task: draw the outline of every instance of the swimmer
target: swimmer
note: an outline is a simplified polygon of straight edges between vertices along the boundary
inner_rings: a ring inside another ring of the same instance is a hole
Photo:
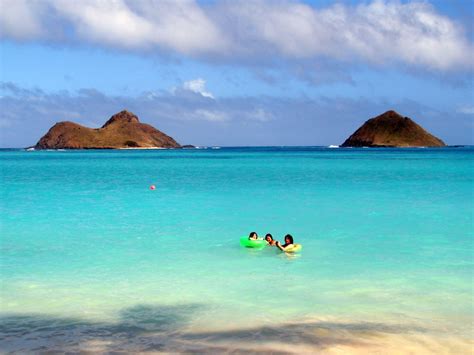
[[[275,246],[277,242],[277,241],[274,240],[271,234],[267,233],[269,234],[266,234],[265,239],[267,241],[268,245],[273,246]]]
[[[280,250],[285,251],[285,249],[291,246],[293,246],[294,243],[293,238],[290,234],[287,234],[284,239],[285,240],[285,244],[281,245],[281,243],[277,241],[276,240],[276,245]]]
[[[248,239],[251,240],[257,240],[258,238],[258,236],[256,232],[251,232],[249,235]]]

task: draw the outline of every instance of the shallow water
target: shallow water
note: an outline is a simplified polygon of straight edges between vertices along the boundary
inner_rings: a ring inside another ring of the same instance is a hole
[[[58,151],[44,152],[0,151],[1,185],[1,300],[2,326],[0,351],[73,350],[178,351],[265,351],[302,352],[317,349],[330,352],[386,349],[386,345],[418,351],[462,352],[471,346],[473,284],[474,148],[420,149],[338,149],[296,148],[224,148],[215,150],[103,151]],[[261,235],[270,232],[281,241],[288,232],[304,247],[299,255],[287,256],[271,248],[259,251],[239,247],[239,238],[254,230]]]

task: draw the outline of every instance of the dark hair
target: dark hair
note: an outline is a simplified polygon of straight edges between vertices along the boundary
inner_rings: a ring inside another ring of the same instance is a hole
[[[288,234],[284,237],[285,243],[286,245],[287,243],[286,244],[286,239],[288,238],[290,242],[290,243],[287,244],[293,244],[294,243],[293,238],[290,234]]]
[[[272,242],[274,240],[272,235],[269,233],[268,232],[265,236],[265,240],[267,237],[271,237],[270,238]]]
[[[255,235],[258,236],[256,232],[252,232],[250,233],[248,238],[250,239],[251,238]]]

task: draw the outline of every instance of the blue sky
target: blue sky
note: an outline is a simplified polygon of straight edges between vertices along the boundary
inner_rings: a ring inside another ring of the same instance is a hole
[[[64,0],[0,0],[0,147],[19,147],[33,145],[55,121],[70,120],[93,127],[101,126],[109,116],[125,108],[135,112],[143,121],[153,125],[176,138],[182,144],[211,145],[318,145],[339,144],[366,120],[390,109],[410,117],[449,144],[473,144],[474,108],[473,77],[474,50],[473,37],[473,3],[469,1],[209,1],[133,1],[129,0],[72,2]]]

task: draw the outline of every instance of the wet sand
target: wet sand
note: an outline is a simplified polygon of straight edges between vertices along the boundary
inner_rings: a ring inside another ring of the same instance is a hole
[[[13,352],[19,353],[32,352],[128,352],[173,353],[205,353],[304,354],[309,353],[336,354],[403,354],[411,353],[420,354],[472,354],[473,341],[464,335],[414,324],[400,324],[368,322],[355,322],[332,319],[322,319],[293,323],[287,323],[244,328],[234,328],[230,326],[224,330],[198,330],[185,324],[184,319],[178,319],[168,310],[153,312],[154,316],[142,318],[143,310],[130,310],[127,317],[116,323],[93,322],[77,319],[64,319],[37,315],[33,316],[15,315],[4,317],[1,324],[0,351],[4,353]]]

